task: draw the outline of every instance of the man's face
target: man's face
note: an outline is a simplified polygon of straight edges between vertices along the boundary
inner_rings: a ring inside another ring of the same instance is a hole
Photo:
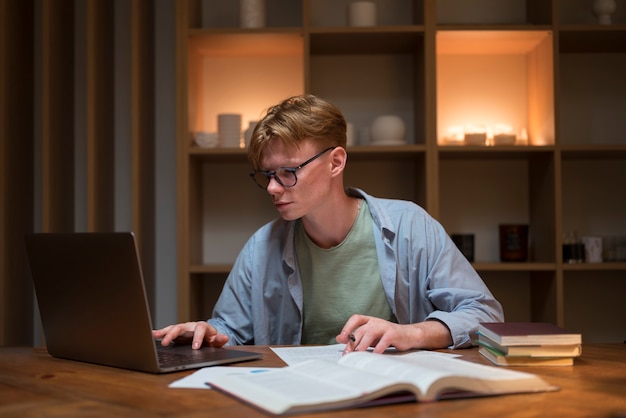
[[[296,171],[297,183],[292,187],[286,187],[280,184],[273,176],[270,180],[267,189],[280,216],[286,220],[295,220],[311,213],[324,203],[324,197],[328,195],[328,191],[331,183],[331,167],[330,150],[300,169]],[[282,167],[297,167],[321,151],[317,145],[311,141],[305,141],[301,143],[299,148],[285,146],[281,141],[273,139],[262,154],[259,168],[263,170],[272,171]]]

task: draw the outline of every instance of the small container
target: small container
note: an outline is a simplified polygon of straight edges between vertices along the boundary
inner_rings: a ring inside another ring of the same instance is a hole
[[[377,22],[377,14],[376,3],[372,1],[353,1],[348,8],[348,25],[354,27],[368,27],[375,26]]]
[[[524,262],[528,261],[528,225],[520,224],[504,224],[499,226],[500,250],[500,259],[504,262]]]
[[[375,118],[372,122],[370,128],[370,136],[372,144],[390,145],[394,145],[406,143],[406,126],[403,119],[399,116],[395,115],[382,115]]]
[[[261,28],[266,26],[265,0],[239,0],[239,22],[241,28]]]
[[[563,236],[562,253],[563,262],[573,264],[577,263],[581,263],[585,261],[585,249],[584,245],[580,240],[576,231],[572,231],[564,234]]]
[[[584,246],[585,254],[585,261],[589,263],[601,263],[603,260],[603,242],[602,237],[596,236],[585,236],[581,238],[581,240]]]

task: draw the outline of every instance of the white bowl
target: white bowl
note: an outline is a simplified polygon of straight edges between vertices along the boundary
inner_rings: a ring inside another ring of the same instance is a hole
[[[372,144],[381,143],[404,143],[406,134],[406,125],[401,117],[394,115],[383,115],[375,118],[372,122],[370,128],[370,136]]]

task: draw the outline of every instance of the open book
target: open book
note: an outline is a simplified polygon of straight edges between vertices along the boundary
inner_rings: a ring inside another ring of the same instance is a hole
[[[478,364],[438,354],[416,355],[417,353],[402,355],[375,354],[370,352],[355,352],[342,357],[338,363],[314,359],[286,367],[252,375],[239,373],[233,367],[233,374],[218,376],[208,382],[211,386],[258,408],[274,414],[297,413],[413,400],[430,401],[451,397],[482,396],[512,393],[549,391],[558,389],[532,374]]]

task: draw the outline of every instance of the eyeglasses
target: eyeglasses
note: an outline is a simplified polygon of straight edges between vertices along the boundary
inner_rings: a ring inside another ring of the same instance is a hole
[[[327,152],[337,147],[333,146],[323,150],[306,161],[296,167],[280,167],[273,171],[260,170],[256,170],[250,173],[250,175],[256,184],[263,189],[267,189],[272,178],[274,178],[282,187],[292,187],[296,185],[298,178],[297,180],[296,172],[315,160]]]

